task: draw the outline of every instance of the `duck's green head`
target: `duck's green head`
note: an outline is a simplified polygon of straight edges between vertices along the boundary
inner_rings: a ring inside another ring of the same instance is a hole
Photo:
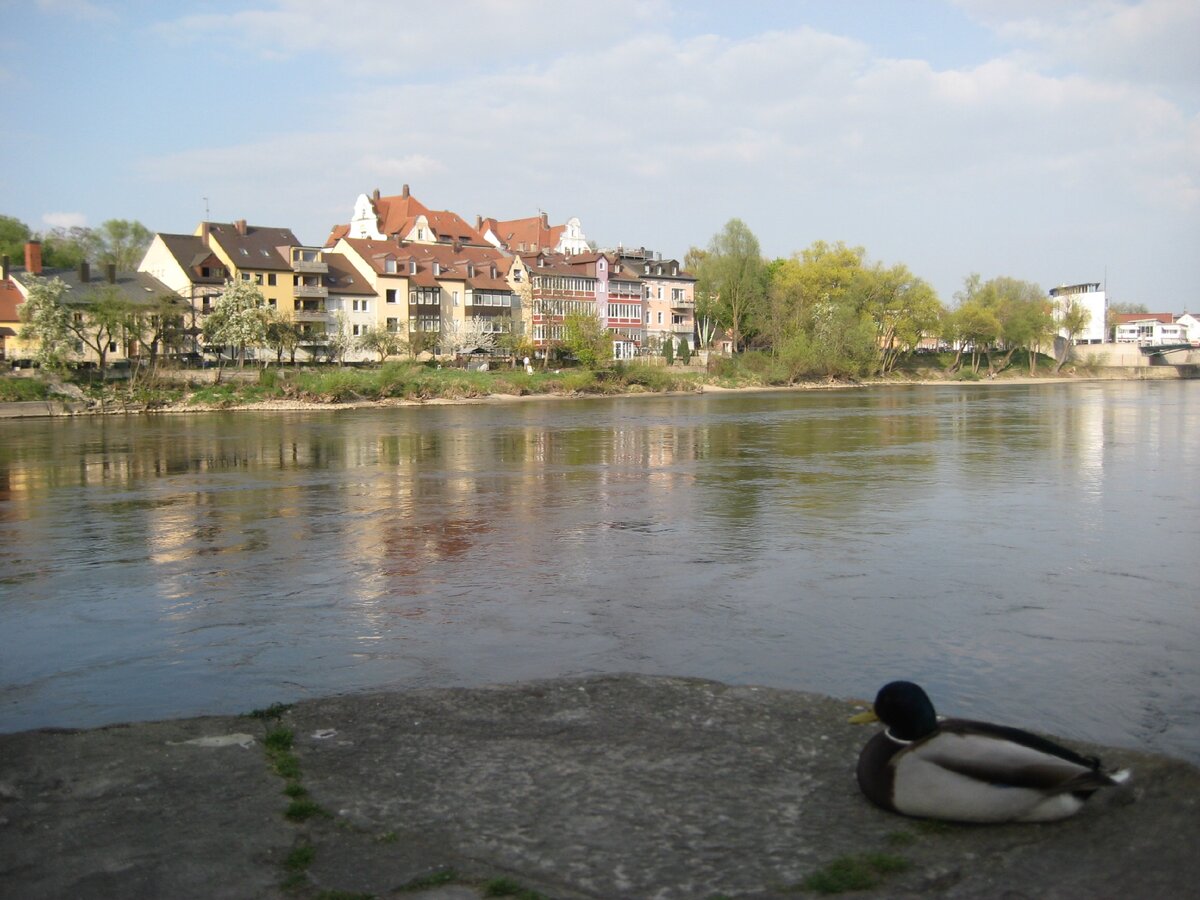
[[[873,705],[874,717],[885,724],[893,736],[904,741],[916,740],[934,731],[937,726],[936,713],[930,700],[922,688],[911,682],[894,680],[879,690]],[[855,717],[861,721],[866,719]]]

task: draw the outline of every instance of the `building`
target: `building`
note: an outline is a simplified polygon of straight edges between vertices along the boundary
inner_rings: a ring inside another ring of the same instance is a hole
[[[1186,340],[1194,346],[1200,346],[1200,316],[1185,312],[1175,319],[1176,324],[1183,326]]]
[[[516,254],[545,252],[571,256],[593,252],[577,217],[571,217],[563,225],[550,226],[548,213],[542,212],[537,216],[511,220],[498,220],[494,218],[477,217],[476,230],[495,247]]]
[[[449,354],[473,350],[481,343],[494,343],[494,335],[510,332],[520,317],[519,303],[507,281],[510,259],[492,246],[414,242],[344,237],[339,239],[334,247],[372,288],[372,297],[350,312],[357,315],[349,323],[354,334],[367,327],[384,327],[405,336],[412,347]]]
[[[113,263],[94,270],[87,260],[72,269],[47,268],[42,265],[40,241],[28,241],[25,247],[25,265],[22,269],[6,265],[1,293],[0,315],[14,314],[17,325],[11,324],[13,320],[0,319],[0,323],[15,334],[5,336],[5,353],[9,359],[27,359],[33,356],[36,348],[19,340],[19,310],[38,279],[57,279],[65,285],[65,303],[71,308],[74,324],[103,349],[105,364],[119,363],[146,355],[147,349],[139,342],[151,334],[152,328],[141,334],[123,325],[112,332],[99,327],[88,328],[88,306],[112,294],[135,308],[144,307],[147,315],[139,318],[145,323],[158,312],[158,302],[175,294],[166,284],[146,272],[118,270]],[[75,362],[96,363],[100,360],[99,348],[77,339],[74,348]]]
[[[1100,283],[1083,283],[1074,285],[1061,285],[1050,290],[1049,294],[1052,299],[1055,320],[1060,321],[1069,309],[1081,307],[1088,312],[1087,322],[1083,330],[1074,336],[1074,344],[1099,344],[1106,341],[1108,306],[1106,292],[1100,289]],[[1065,329],[1059,329],[1058,336],[1064,339],[1068,337]]]
[[[660,254],[643,248],[618,248],[615,253],[620,261],[638,274],[643,285],[645,302],[645,345],[652,350],[659,350],[668,339],[677,346],[682,340],[691,351],[697,348],[695,321],[695,278],[683,269],[679,262],[673,259],[662,259]]]
[[[370,195],[360,194],[356,200],[349,224],[334,226],[325,246],[332,246],[343,237],[381,241],[387,240],[425,244],[440,244],[487,247],[489,243],[480,233],[454,212],[443,210],[431,210],[411,195],[409,184],[404,184],[400,195],[382,197],[378,188]]]
[[[524,298],[525,326],[537,352],[542,354],[565,338],[565,320],[571,314],[595,315],[613,336],[613,358],[622,359],[635,357],[644,343],[644,302],[642,280],[635,270],[615,257],[601,253],[567,254],[544,252],[518,255],[509,271],[510,286]]]
[[[1175,345],[1188,343],[1187,325],[1176,322],[1173,313],[1130,313],[1117,315],[1114,339],[1116,343],[1134,343],[1145,346]]]

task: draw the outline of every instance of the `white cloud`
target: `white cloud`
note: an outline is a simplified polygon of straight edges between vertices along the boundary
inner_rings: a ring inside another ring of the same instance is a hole
[[[675,255],[704,242],[732,215],[746,219],[771,254],[787,254],[819,238],[865,244],[875,258],[904,260],[948,296],[970,270],[1049,282],[1092,279],[1109,262],[1152,269],[1142,245],[1156,234],[1167,253],[1196,231],[1200,207],[1200,124],[1152,83],[1098,76],[1085,67],[1042,64],[1037,57],[1068,34],[1055,19],[1035,38],[1028,17],[994,20],[1027,50],[968,66],[940,71],[924,61],[877,58],[863,42],[804,28],[735,39],[709,36],[676,39],[648,20],[641,28],[599,26],[601,40],[526,42],[548,54],[540,59],[522,57],[515,44],[485,41],[486,29],[507,19],[501,5],[476,2],[454,37],[467,51],[479,47],[489,64],[391,82],[382,76],[346,86],[328,107],[340,111],[321,128],[226,148],[188,151],[144,164],[154,177],[197,185],[193,192],[237,196],[241,211],[271,208],[303,234],[346,220],[356,194],[377,187],[389,194],[408,182],[421,201],[465,215],[518,216],[544,208],[554,217],[581,216],[589,235],[603,244],[644,243]],[[362,58],[342,65],[381,72],[403,58],[410,72],[421,71],[394,41],[363,39],[357,25],[330,26],[333,46],[361,45]],[[432,52],[448,20],[439,12],[405,32],[435,58],[454,60],[471,56]],[[325,6],[294,0],[257,15],[297,13],[311,26]],[[1100,35],[1122,12],[1114,3],[1109,19],[1092,15],[1089,34]],[[382,35],[401,24],[386,11],[370,20]],[[1200,280],[1195,264],[1179,254],[1189,284]],[[974,2],[975,15],[987,15],[986,3]],[[536,37],[541,19],[526,24]],[[1179,11],[1162,0],[1149,5]]]
[[[1006,0],[956,0],[959,6],[993,29],[1041,67],[1066,67],[1098,78],[1164,86],[1195,92],[1200,86],[1200,68],[1196,56],[1200,41],[1200,5],[1193,0],[1144,0],[1140,2],[1119,2],[1115,0],[1059,0],[1053,3]]]
[[[194,14],[154,25],[159,37],[182,42],[232,39],[268,58],[283,58],[298,54],[315,54],[336,59],[342,71],[364,76],[401,75],[418,78],[431,74],[519,66],[570,45],[606,43],[664,18],[668,12],[667,0],[609,0],[600,8],[588,0],[460,0],[454,3],[423,4],[416,11],[411,3],[347,0],[332,4],[324,0],[266,0],[256,8],[230,13]]]
[[[67,229],[87,226],[87,218],[85,214],[77,212],[51,212],[43,215],[42,218],[43,223],[53,228],[62,228]]]

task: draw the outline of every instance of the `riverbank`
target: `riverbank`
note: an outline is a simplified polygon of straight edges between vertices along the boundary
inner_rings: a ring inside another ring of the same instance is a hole
[[[0,403],[0,419],[143,413],[188,413],[226,411],[316,411],[581,398],[680,395],[699,393],[828,391],[893,386],[1049,384],[1090,381],[1175,379],[1180,376],[1171,368],[1090,368],[1078,374],[1034,374],[1010,370],[993,378],[953,377],[931,368],[880,378],[849,380],[821,379],[782,384],[707,375],[701,371],[649,369],[615,378],[586,370],[534,374],[497,373],[493,376],[447,370],[424,370],[416,379],[388,379],[385,370],[363,372],[332,370],[305,385],[294,381],[281,386],[278,375],[263,376],[260,370],[225,372],[223,383],[201,383],[182,378],[174,389],[93,392],[89,395],[74,385],[55,384],[45,399]]]
[[[360,694],[309,701],[241,717],[218,716],[73,731],[34,731],[0,737],[0,895],[28,898],[171,897],[241,898],[390,897],[449,900],[494,896],[577,898],[783,898],[858,883],[865,897],[1061,897],[1186,896],[1200,877],[1200,770],[1185,763],[1142,753],[1069,744],[1135,770],[1131,787],[1097,796],[1074,820],[1040,825],[950,826],[905,819],[874,808],[858,793],[853,774],[858,751],[872,732],[845,720],[859,705],[818,695],[689,679],[611,676],[478,688]]]

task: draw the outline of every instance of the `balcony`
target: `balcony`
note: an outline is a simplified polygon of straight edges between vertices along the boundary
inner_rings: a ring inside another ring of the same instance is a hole
[[[677,298],[673,297],[670,301],[671,308],[676,309],[690,309],[695,307],[695,299],[683,297]]]
[[[294,311],[294,319],[301,322],[324,321],[327,317],[326,309],[321,308],[317,309],[311,308],[301,308]]]
[[[328,294],[328,288],[323,285],[315,284],[300,284],[294,286],[294,296],[298,298],[327,298]]]
[[[328,274],[328,264],[320,259],[319,251],[301,250],[293,250],[291,261],[293,271],[299,274]]]

